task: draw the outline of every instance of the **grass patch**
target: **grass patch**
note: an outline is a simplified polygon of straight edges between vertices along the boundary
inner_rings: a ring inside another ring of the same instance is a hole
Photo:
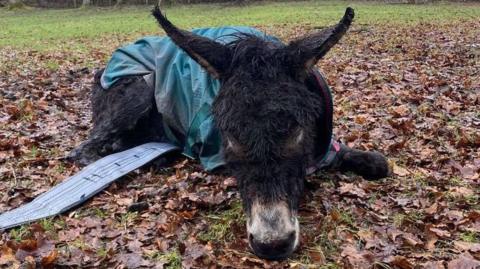
[[[109,253],[107,249],[104,247],[102,247],[98,249],[97,248],[96,255],[99,257],[103,259],[104,258],[108,257]]]
[[[468,231],[460,234],[459,238],[463,241],[474,243],[480,243],[480,234],[474,231]]]
[[[78,238],[76,239],[70,243],[70,245],[83,251],[88,250],[86,249],[90,249],[89,248],[85,241],[81,238]]]
[[[30,101],[22,100],[19,104],[19,117],[21,121],[31,122],[34,119],[35,115],[35,111],[34,111],[32,103]]]
[[[392,218],[394,226],[398,228],[400,228],[403,224],[406,218],[406,215],[399,213],[395,214],[394,214]]]
[[[35,145],[33,145],[30,150],[29,157],[33,159],[34,159],[40,155],[39,150]]]
[[[94,209],[93,207],[93,214],[97,217],[103,219],[107,217],[107,214],[103,209],[95,207]]]
[[[476,194],[471,194],[473,195],[469,195],[465,196],[465,202],[471,206],[475,209],[478,209],[480,202],[480,197]]]
[[[413,182],[417,187],[424,188],[430,185],[429,181],[428,180],[423,173],[419,172],[420,171],[415,171],[413,176],[412,178]]]
[[[419,210],[415,210],[417,211],[411,211],[407,213],[403,214],[401,213],[397,213],[393,215],[392,220],[395,227],[399,228],[405,225],[411,224],[415,224],[420,221],[422,221],[425,217],[424,213]]]
[[[52,217],[50,218],[46,218],[39,221],[38,220],[38,224],[44,229],[45,233],[47,233],[57,240],[58,237],[57,230],[62,229],[66,227],[65,221],[59,218]],[[30,225],[26,224],[10,230],[9,234],[10,238],[18,242],[19,242],[30,237],[31,235]]]
[[[325,217],[319,227],[315,225],[315,236],[312,242],[306,246],[302,254],[292,261],[294,263],[300,263],[303,267],[300,268],[339,268],[334,262],[340,248],[341,238],[340,234],[344,231],[352,231],[358,229],[352,212],[337,208],[333,208]],[[312,260],[311,255],[314,252],[316,257],[322,256],[321,260],[325,260],[327,262],[320,267],[319,266],[316,261]]]
[[[118,220],[120,226],[124,228],[126,231],[127,227],[128,227],[134,223],[136,218],[137,218],[138,214],[137,212],[128,212],[126,213],[121,215]]]
[[[319,267],[319,269],[340,269],[343,267],[339,267],[341,266],[335,263],[328,263],[326,264],[325,264]]]
[[[181,5],[164,8],[165,13],[179,26],[189,29],[199,27],[227,25],[272,26],[287,28],[297,25],[302,25],[308,28],[317,28],[332,24],[338,21],[347,6],[352,6],[356,12],[356,25],[393,23],[398,24],[411,24],[423,22],[449,22],[460,19],[473,20],[480,17],[480,5],[470,4],[457,4],[445,3],[426,5],[390,5],[378,3],[338,1],[300,1],[298,2],[264,2],[256,3],[246,6],[234,6],[218,4]],[[151,7],[143,6],[118,9],[94,8],[57,10],[28,9],[12,11],[5,9],[0,9],[0,25],[4,26],[0,34],[0,48],[7,46],[18,48],[45,50],[63,49],[67,50],[87,48],[85,40],[98,41],[98,45],[106,42],[115,43],[119,46],[127,41],[132,41],[142,36],[158,34],[161,32],[150,14]],[[53,63],[51,68],[56,68]]]
[[[317,239],[317,245],[320,247],[324,254],[327,259],[334,257],[338,251],[339,247],[339,246],[328,237],[328,232],[330,231],[326,229],[322,226],[321,232]],[[337,233],[336,230],[335,233]]]
[[[331,262],[326,262],[321,265],[320,265],[318,260],[316,260],[311,257],[311,253],[305,252],[304,253],[294,260],[290,260],[291,269],[292,268],[303,268],[308,269],[306,268],[319,269],[339,269],[343,267],[340,267],[337,263]],[[317,252],[316,256],[318,257],[319,253],[323,253],[323,252],[320,246],[315,246],[317,247],[311,248],[310,247],[309,251]],[[325,256],[323,258],[319,260],[325,260]]]
[[[167,264],[162,268],[169,269],[178,269],[182,268],[182,262],[181,255],[177,249],[175,249],[175,250],[164,253],[158,252],[153,252],[152,254],[148,255],[148,258],[153,260],[163,262]]]
[[[344,224],[351,227],[355,227],[355,219],[352,213],[353,212],[351,212],[347,210],[343,210],[338,208],[333,208],[330,214],[337,225],[338,224]]]
[[[217,214],[209,214],[205,217],[209,219],[210,224],[206,232],[200,233],[197,237],[201,240],[206,242],[211,241],[215,242],[220,241],[230,241],[234,239],[234,235],[231,231],[231,225],[243,223],[240,225],[244,225],[245,221],[245,217],[243,213],[242,205],[240,201],[236,201],[231,204],[231,208],[227,210],[220,212]]]
[[[449,179],[449,184],[450,182],[451,186],[465,186],[469,185],[463,180],[464,179],[458,176],[454,176]]]
[[[53,217],[49,217],[51,218],[46,218],[39,221],[39,223],[46,232],[48,232],[55,233],[57,229],[62,229],[66,227],[66,225],[65,221],[59,218]]]
[[[21,225],[21,226],[11,229],[9,233],[11,239],[15,240],[15,241],[19,242],[26,237],[29,233],[28,225]]]
[[[471,209],[477,210],[480,206],[479,204],[480,200],[479,195],[475,193],[469,194],[458,193],[454,191],[447,191],[445,195],[446,201],[450,204],[466,203]],[[466,183],[461,187],[471,188],[473,188]]]
[[[347,211],[340,211],[340,217],[341,222],[342,222],[350,226],[355,227],[355,221],[353,216],[351,212]]]
[[[49,70],[53,72],[58,70],[60,66],[58,62],[50,60],[47,60],[45,63],[45,67],[49,69]]]
[[[59,164],[55,166],[55,171],[60,174],[63,174],[65,171],[65,165],[63,163],[59,163]],[[59,156],[57,155],[52,155],[55,156]]]
[[[342,217],[339,218],[338,216],[343,216],[339,212],[338,214],[333,212],[338,212],[338,210],[335,210],[323,219],[321,226],[315,239],[312,248],[316,249],[320,249],[327,261],[328,260],[332,260],[334,256],[335,256],[339,249],[339,240],[337,240],[339,237],[339,229],[345,228],[345,226],[342,228],[338,225],[343,222]],[[328,263],[323,266],[330,266]],[[348,214],[343,215],[347,217]]]

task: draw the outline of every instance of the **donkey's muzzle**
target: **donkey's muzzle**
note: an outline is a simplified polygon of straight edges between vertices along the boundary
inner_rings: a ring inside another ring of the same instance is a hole
[[[284,259],[291,255],[298,245],[299,231],[299,225],[298,220],[293,212],[289,208],[285,202],[262,204],[258,202],[254,202],[251,208],[250,216],[247,222],[247,228],[249,243],[254,253],[259,257],[272,260]]]

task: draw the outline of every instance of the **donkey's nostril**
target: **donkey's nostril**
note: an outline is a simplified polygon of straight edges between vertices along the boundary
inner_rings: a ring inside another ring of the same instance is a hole
[[[251,234],[249,234],[249,241],[252,248],[256,255],[262,258],[274,260],[277,260],[286,258],[293,252],[295,243],[295,232],[290,232],[284,239],[276,240],[272,240],[268,242],[261,242],[255,239],[255,237]]]
[[[289,233],[287,239],[288,241],[293,242],[295,241],[295,233],[296,235],[295,231],[293,231]]]

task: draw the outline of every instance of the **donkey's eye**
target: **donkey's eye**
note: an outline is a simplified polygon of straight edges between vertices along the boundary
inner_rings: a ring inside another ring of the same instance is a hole
[[[231,149],[235,148],[234,142],[229,138],[227,138],[227,148]]]
[[[244,151],[243,150],[239,143],[233,138],[231,137],[226,137],[226,148],[231,151],[237,154],[239,154]]]
[[[295,151],[297,150],[302,143],[305,137],[305,132],[302,128],[298,127],[300,128],[296,128],[294,132],[290,134],[289,138],[288,138],[286,143],[285,148],[288,152]]]
[[[295,141],[296,144],[300,144],[303,141],[304,137],[304,131],[305,130],[301,129],[297,132],[296,136]]]
[[[304,139],[305,134],[304,129],[300,128],[302,127],[296,127],[293,132],[289,135],[288,144],[294,146],[302,143]]]

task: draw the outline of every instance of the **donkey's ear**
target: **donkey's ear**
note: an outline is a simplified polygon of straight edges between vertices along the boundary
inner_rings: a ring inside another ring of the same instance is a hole
[[[343,17],[338,24],[324,29],[320,31],[291,42],[287,47],[288,58],[290,62],[289,64],[294,68],[295,72],[299,72],[304,73],[309,71],[317,62],[320,59],[340,40],[350,26],[354,16],[354,10],[348,6]]]
[[[230,52],[227,46],[212,40],[178,28],[169,21],[162,13],[158,5],[156,5],[152,12],[152,14],[166,33],[173,41],[177,45],[181,48],[192,58],[209,72],[214,78],[219,78],[226,70],[229,64]]]

